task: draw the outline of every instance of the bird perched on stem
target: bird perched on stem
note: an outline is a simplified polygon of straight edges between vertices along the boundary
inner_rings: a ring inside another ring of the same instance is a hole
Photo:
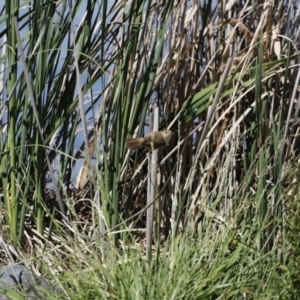
[[[148,150],[150,151],[160,149],[168,145],[171,139],[173,134],[171,130],[163,130],[165,131],[160,131],[152,132],[148,133],[145,137],[139,138],[127,138],[125,141],[129,150],[135,150],[144,147]]]

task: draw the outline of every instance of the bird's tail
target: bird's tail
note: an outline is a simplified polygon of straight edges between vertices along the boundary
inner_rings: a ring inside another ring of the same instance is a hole
[[[143,145],[142,144],[144,140],[143,138],[127,138],[125,141],[129,150],[135,150],[141,148]]]

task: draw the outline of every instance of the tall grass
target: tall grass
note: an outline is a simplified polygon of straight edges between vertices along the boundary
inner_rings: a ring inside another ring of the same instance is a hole
[[[290,259],[298,250],[290,231],[296,231],[294,223],[298,193],[292,184],[291,172],[297,178],[299,93],[298,7],[284,1],[213,2],[169,1],[162,2],[140,1],[117,1],[112,4],[107,1],[88,0],[84,1],[34,2],[8,1],[1,7],[0,36],[2,40],[1,71],[1,201],[1,235],[14,251],[3,250],[2,262],[9,260],[23,262],[35,255],[40,258],[35,262],[47,275],[64,273],[65,279],[58,283],[71,298],[164,299],[269,298],[284,298],[284,292],[291,289],[296,294],[297,288],[293,280],[298,274]],[[170,146],[160,151],[158,157],[153,261],[144,261],[147,166],[146,151],[129,152],[125,145],[125,139],[130,136],[141,136],[149,131],[149,115],[155,106],[160,109],[161,129],[171,128],[177,136]],[[290,199],[288,192],[292,186],[295,197]]]

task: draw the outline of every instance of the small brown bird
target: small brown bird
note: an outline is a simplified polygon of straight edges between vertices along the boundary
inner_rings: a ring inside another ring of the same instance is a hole
[[[163,130],[165,131],[160,131],[152,132],[148,133],[145,137],[139,138],[127,138],[125,141],[127,145],[127,147],[131,150],[135,150],[144,147],[150,151],[163,148],[164,147],[168,145],[171,139],[173,134],[171,130]]]

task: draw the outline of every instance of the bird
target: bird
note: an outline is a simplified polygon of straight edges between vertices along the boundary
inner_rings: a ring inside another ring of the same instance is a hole
[[[139,138],[127,138],[125,141],[127,146],[129,150],[133,151],[143,147],[150,151],[160,149],[168,145],[172,137],[173,133],[171,130],[164,130],[162,131],[157,131],[148,133],[145,137]]]

